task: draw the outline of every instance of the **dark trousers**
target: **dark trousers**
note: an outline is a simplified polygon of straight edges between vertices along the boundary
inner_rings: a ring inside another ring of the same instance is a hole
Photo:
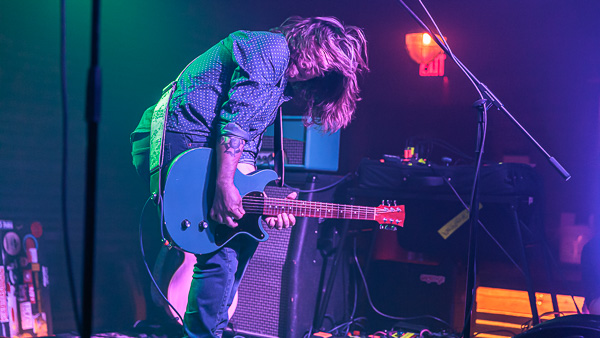
[[[194,268],[193,278],[188,298],[188,304],[184,319],[189,337],[220,337],[228,322],[228,310],[232,303],[247,264],[257,248],[258,243],[247,236],[238,236],[216,252],[205,255],[197,255],[197,262]]]

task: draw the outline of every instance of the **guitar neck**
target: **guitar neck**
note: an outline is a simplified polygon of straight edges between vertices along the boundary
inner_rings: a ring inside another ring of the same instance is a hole
[[[376,207],[371,207],[337,204],[332,203],[314,202],[297,200],[273,198],[265,197],[262,214],[268,216],[275,216],[282,213],[287,213],[299,217],[309,217],[339,219],[370,220],[376,220]]]

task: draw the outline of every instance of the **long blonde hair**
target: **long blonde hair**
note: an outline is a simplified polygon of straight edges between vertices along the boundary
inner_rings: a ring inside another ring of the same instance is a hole
[[[288,77],[296,75],[298,68],[308,71],[318,76],[310,80],[295,84],[294,88],[307,102],[308,109],[306,115],[305,123],[321,125],[324,131],[334,132],[349,124],[356,108],[356,102],[360,100],[357,74],[368,70],[367,48],[365,35],[360,28],[353,26],[345,26],[337,19],[333,17],[317,17],[305,18],[294,16],[287,19],[278,27],[270,30],[284,34],[290,49],[290,66],[288,66]]]

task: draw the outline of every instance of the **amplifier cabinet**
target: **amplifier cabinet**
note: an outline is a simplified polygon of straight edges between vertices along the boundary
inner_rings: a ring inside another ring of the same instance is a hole
[[[328,272],[322,273],[323,265],[331,269],[333,257],[321,254],[329,244],[338,247],[339,237],[334,229],[336,221],[297,217],[297,224],[290,229],[277,230],[265,228],[270,237],[266,242],[262,242],[249,263],[238,290],[238,304],[230,323],[227,334],[238,334],[248,338],[252,337],[271,338],[292,338],[303,337],[312,327],[321,281],[329,277]],[[324,316],[334,323],[343,322],[348,317],[344,310],[348,308],[347,297],[348,267],[338,269],[327,310]],[[294,186],[304,185],[307,178],[315,177],[317,182],[312,186],[321,187],[341,179],[337,176],[324,174],[314,175],[310,173],[289,173],[287,181]],[[301,193],[299,199],[311,201],[333,202],[335,190],[331,189],[327,191],[310,194]],[[267,186],[265,192],[270,197],[285,198],[293,189]],[[311,183],[306,183],[305,189],[311,189]]]
[[[334,172],[338,170],[339,160],[340,138],[340,132],[330,133],[323,133],[318,126],[305,127],[301,116],[283,116],[283,136],[284,134],[283,146],[285,154],[285,168],[294,170],[323,171]],[[257,164],[259,168],[271,168],[274,164],[273,160],[274,146],[274,127],[272,124],[263,135],[262,146],[257,159]]]

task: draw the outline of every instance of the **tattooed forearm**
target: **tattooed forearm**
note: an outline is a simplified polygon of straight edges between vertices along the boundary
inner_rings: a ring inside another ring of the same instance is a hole
[[[221,136],[220,144],[224,146],[225,148],[225,153],[228,154],[233,157],[242,152],[245,141],[241,139],[236,137]]]

